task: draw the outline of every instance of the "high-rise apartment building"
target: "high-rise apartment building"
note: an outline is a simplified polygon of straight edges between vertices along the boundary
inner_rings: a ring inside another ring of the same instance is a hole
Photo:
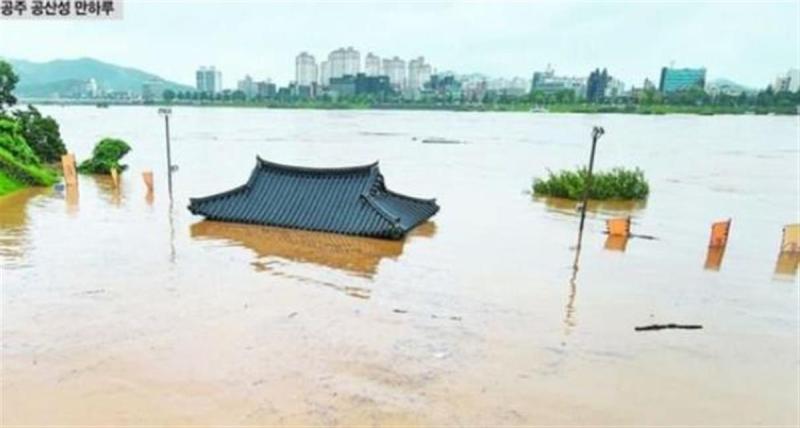
[[[389,77],[390,84],[395,91],[400,91],[406,87],[406,72],[405,61],[396,56],[390,59],[382,59],[382,73]]]
[[[310,86],[318,81],[318,68],[314,56],[309,54],[306,52],[301,52],[296,58],[296,73],[295,80],[298,86]]]
[[[331,52],[328,57],[328,61],[330,69],[329,72],[328,79],[341,77],[345,75],[350,75],[354,76],[360,72],[360,53],[352,47],[345,48],[340,48]]]
[[[429,81],[432,73],[432,69],[430,65],[425,63],[424,57],[420,56],[418,58],[410,60],[408,66],[408,75],[407,88],[414,91],[422,89],[423,85]]]
[[[215,69],[212,65],[211,67],[200,67],[196,72],[196,91],[214,94],[218,93],[222,91],[222,76],[221,71]]]

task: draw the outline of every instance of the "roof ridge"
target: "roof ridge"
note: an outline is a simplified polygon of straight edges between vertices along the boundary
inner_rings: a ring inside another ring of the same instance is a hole
[[[367,172],[371,173],[373,169],[379,166],[378,160],[370,164],[353,166],[339,167],[311,167],[291,165],[278,163],[266,160],[257,155],[256,157],[258,166],[294,172],[317,174],[323,174],[330,173],[337,174],[359,172]]]

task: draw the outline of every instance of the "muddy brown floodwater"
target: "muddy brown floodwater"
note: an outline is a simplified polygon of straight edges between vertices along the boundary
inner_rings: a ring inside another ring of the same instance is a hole
[[[798,425],[798,279],[778,256],[782,225],[798,221],[798,121],[797,117],[569,115],[424,112],[346,112],[195,108],[173,108],[173,158],[180,168],[175,177],[174,204],[167,198],[162,123],[154,108],[44,107],[60,124],[67,144],[82,160],[102,136],[121,137],[134,146],[118,192],[104,179],[81,177],[78,196],[51,189],[25,190],[0,199],[0,259],[2,263],[2,425],[9,425],[512,425]],[[187,212],[188,197],[214,193],[244,182],[258,155],[270,160],[314,166],[342,166],[379,161],[389,187],[403,193],[437,198],[442,211],[404,240],[393,242],[297,231],[205,222]],[[590,129],[596,123],[607,130],[598,147],[597,169],[635,165],[645,169],[653,192],[646,204],[592,204],[577,272],[572,269],[578,218],[571,202],[533,199],[527,191],[534,176],[586,162]],[[606,240],[603,220],[616,215],[632,215],[634,231],[657,239]],[[733,218],[729,243],[723,254],[706,251],[712,221]],[[702,330],[633,331],[637,325],[702,324]],[[140,174],[145,168],[156,171],[156,197],[148,201]],[[469,144],[422,144],[424,137],[463,141]]]

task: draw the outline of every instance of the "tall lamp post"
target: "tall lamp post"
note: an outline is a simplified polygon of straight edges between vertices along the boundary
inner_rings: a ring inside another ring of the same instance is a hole
[[[583,229],[584,231],[584,226],[589,194],[592,183],[592,176],[597,142],[604,133],[605,132],[603,128],[598,126],[594,126],[592,132],[592,143],[589,163],[584,192],[582,196],[581,211],[579,230],[579,234],[577,246],[577,250],[580,251]]]
[[[170,199],[172,201],[172,192],[173,188],[172,183],[172,178],[173,166],[171,160],[170,130],[169,125],[169,119],[172,112],[170,108],[159,108],[158,113],[164,117],[165,121],[166,152],[167,157],[168,179],[168,188]]]

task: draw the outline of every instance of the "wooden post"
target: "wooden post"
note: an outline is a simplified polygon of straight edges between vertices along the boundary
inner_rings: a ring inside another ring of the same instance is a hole
[[[68,153],[69,154],[62,155],[61,158],[63,173],[66,186],[76,186],[78,181],[74,154]]]
[[[800,253],[800,224],[789,224],[791,225],[786,225],[783,229],[781,248],[780,253]]]
[[[725,246],[721,247],[709,247],[707,253],[706,262],[705,260],[704,268],[707,270],[719,271],[724,257],[725,251]]]
[[[800,264],[800,252],[780,252],[778,258],[775,268],[775,274],[780,275],[796,275],[798,268]]]
[[[709,244],[709,248],[723,248],[726,246],[729,235],[731,223],[731,219],[712,223],[711,234]]]

